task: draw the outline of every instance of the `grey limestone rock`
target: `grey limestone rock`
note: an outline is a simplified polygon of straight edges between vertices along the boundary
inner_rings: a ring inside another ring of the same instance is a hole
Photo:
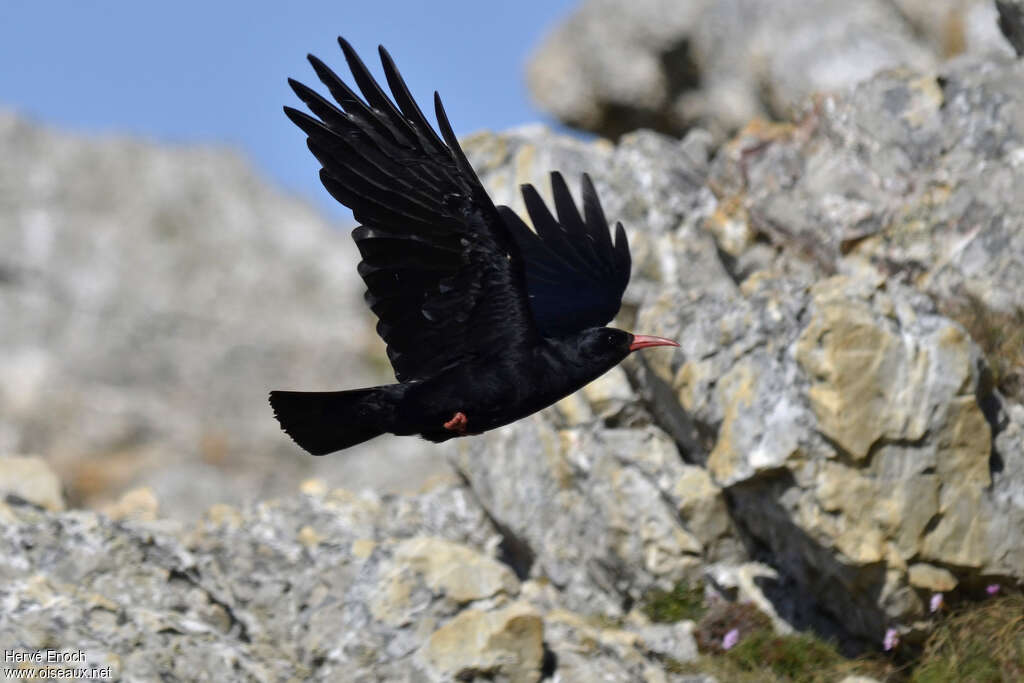
[[[996,27],[996,11],[989,0],[874,0],[852,3],[841,0],[644,0],[627,3],[610,0],[586,0],[537,47],[528,67],[528,84],[535,100],[562,122],[612,138],[643,127],[678,135],[696,125],[710,130],[719,141],[757,115],[783,119],[812,93],[841,91],[887,68],[931,69],[947,56],[959,54],[1008,54],[1009,46]]]
[[[470,484],[484,507],[522,547],[523,566],[533,575],[544,577],[563,591],[571,608],[614,615],[655,587],[667,588],[684,579],[699,580],[704,561],[745,557],[731,526],[721,493],[702,468],[682,461],[676,441],[696,443],[700,438],[677,405],[637,394],[635,373],[646,371],[636,363],[616,370],[536,417],[461,444],[452,462]],[[713,238],[698,226],[713,207],[714,197],[703,184],[708,170],[707,135],[697,131],[680,142],[649,132],[627,136],[614,148],[603,142],[585,143],[556,136],[539,127],[466,140],[467,152],[495,199],[523,212],[516,196],[520,183],[531,182],[547,193],[547,169],[560,170],[570,178],[585,169],[593,176],[609,219],[624,221],[634,255],[634,278],[627,290],[618,324],[630,328],[645,299],[668,283],[688,292],[733,292],[736,286],[718,257]]]
[[[526,548],[530,575],[553,581],[574,608],[613,613],[650,588],[689,578],[709,561],[761,560],[778,573],[763,592],[778,619],[877,644],[887,628],[925,628],[930,591],[971,595],[984,581],[1020,581],[1021,475],[1020,406],[993,378],[994,357],[969,322],[951,318],[948,303],[967,296],[976,309],[1010,316],[1020,311],[1020,246],[1015,185],[1021,89],[1017,62],[961,58],[932,75],[892,70],[867,81],[850,94],[813,98],[797,123],[751,123],[707,165],[681,151],[686,146],[647,132],[625,136],[619,145],[552,140],[543,130],[518,131],[470,146],[470,154],[497,149],[481,177],[499,191],[522,182],[545,183],[541,168],[575,169],[589,161],[611,219],[623,218],[640,255],[619,325],[681,340],[680,352],[637,354],[606,385],[623,382],[617,412],[603,413],[594,400],[608,389],[588,391],[520,424],[465,443],[453,460],[490,514]],[[686,511],[715,511],[698,524]]]
[[[684,680],[665,663],[696,658],[692,623],[650,624],[635,609],[649,591],[705,582],[727,598],[759,604],[781,631],[809,625],[852,645],[878,645],[885,630],[924,631],[932,592],[968,599],[989,583],[1024,583],[1024,407],[1007,374],[1022,362],[1011,321],[1023,319],[1024,246],[1019,235],[1024,76],[1016,60],[975,56],[956,59],[933,71],[885,70],[846,94],[815,96],[792,123],[752,122],[710,159],[713,135],[696,129],[680,141],[650,132],[624,134],[617,145],[566,138],[537,127],[468,138],[466,152],[495,199],[520,211],[518,184],[529,181],[548,193],[548,170],[592,174],[610,219],[624,221],[633,247],[634,274],[616,325],[678,339],[682,347],[638,354],[574,396],[513,425],[453,444],[449,459],[458,476],[414,495],[358,494],[310,482],[301,494],[257,505],[215,506],[194,525],[158,519],[164,496],[139,489],[107,508],[111,515],[38,509],[16,495],[0,506],[0,637],[25,649],[76,641],[123,676],[234,679],[469,680]],[[67,287],[52,273],[136,268],[103,255],[127,219],[45,217],[61,203],[33,192],[74,193],[40,168],[6,183],[19,189],[5,237],[20,258],[3,262],[0,306],[23,315],[53,304],[57,313],[108,306],[111,313],[72,321],[66,338],[56,319],[40,314],[10,336],[13,352],[0,360],[12,383],[0,431],[23,451],[38,439],[55,453],[72,437],[45,434],[38,411],[41,386],[74,373],[60,363],[142,362],[120,336],[113,361],[85,342],[104,322],[135,331],[138,320],[101,292],[132,282],[81,275],[95,289]],[[104,396],[111,414],[190,444],[200,432],[192,412],[172,400],[189,383],[164,367],[172,393],[154,398],[132,382],[156,370],[144,363],[123,375],[82,371],[85,390]],[[260,238],[315,265],[350,259],[329,233],[310,226],[297,247],[282,246],[261,222]],[[231,216],[236,202],[205,196],[210,174],[229,162],[201,157],[186,210],[211,202],[217,215]],[[169,359],[191,338],[204,361],[180,366],[199,375],[228,362],[190,336],[144,337]],[[167,427],[118,410],[111,378],[121,377],[135,403],[168,412]],[[103,263],[60,261],[61,240],[47,241],[66,222],[89,221],[66,237]],[[188,262],[171,239],[147,272],[174,271]],[[850,31],[872,25],[878,4],[851,11]],[[174,297],[148,282],[138,291],[159,310]],[[59,413],[84,436],[89,419],[68,408]],[[226,229],[224,240],[252,240],[239,224]],[[233,377],[267,358],[254,350],[254,365],[228,363]],[[202,292],[183,283],[190,312]],[[244,414],[209,411],[230,426]],[[47,329],[56,340],[53,351],[38,350]],[[274,279],[306,278],[294,265]],[[31,127],[12,137],[31,147]],[[80,142],[71,141],[67,159],[78,159]],[[127,241],[121,253],[147,259]],[[27,415],[25,435],[9,426]]]
[[[762,272],[745,281],[741,295],[693,313],[673,312],[678,297],[670,290],[639,315],[642,322],[685,320],[678,334],[690,342],[669,362],[650,363],[652,373],[668,385],[702,431],[716,435],[705,464],[713,482],[725,491],[734,523],[762,549],[762,558],[779,571],[790,590],[774,592],[780,616],[799,626],[815,608],[832,614],[843,630],[874,643],[891,624],[910,625],[925,618],[929,593],[955,589],[969,593],[986,580],[1018,573],[1024,562],[1013,540],[1024,513],[1016,494],[1024,484],[1016,468],[1021,457],[1015,408],[982,382],[984,364],[980,351],[958,324],[938,314],[929,299],[895,283],[837,275],[808,286]],[[937,573],[949,578],[951,585],[926,578]],[[676,324],[669,322],[657,333],[676,332]],[[915,562],[929,565],[909,572]]]
[[[704,561],[742,556],[733,536],[722,493],[701,468],[683,463],[674,442],[657,427],[608,430],[597,420],[587,425],[558,429],[542,415],[514,428],[504,428],[487,437],[468,442],[455,458],[455,463],[491,516],[523,547],[524,569],[560,588],[569,607],[588,614],[622,615],[623,609],[654,588],[669,588],[683,580],[699,581]],[[490,458],[489,453],[502,453],[501,459]]]
[[[446,481],[416,496],[357,494],[309,481],[301,495],[242,508],[215,505],[194,525],[163,521],[115,521],[91,511],[49,512],[24,503],[0,505],[0,637],[9,649],[29,654],[51,649],[83,651],[86,666],[105,670],[112,680],[250,681],[255,680],[437,681],[480,680],[532,683],[558,669],[561,681],[635,681],[645,671],[657,681],[682,680],[663,671],[662,658],[668,654],[686,662],[697,656],[692,636],[686,627],[611,626],[592,623],[558,605],[558,594],[522,584],[507,564],[494,557],[500,536],[467,487]],[[593,657],[579,657],[580,647],[598,647]]]
[[[1022,177],[1019,159],[1024,138],[1024,68],[1018,61],[986,61],[964,58],[949,63],[936,73],[888,72],[862,84],[847,96],[829,96],[813,101],[797,124],[751,125],[724,147],[714,162],[710,178],[721,208],[708,225],[717,235],[729,227],[742,239],[720,243],[740,260],[749,259],[757,241],[772,243],[815,270],[816,276],[867,269],[880,277],[902,282],[932,297],[942,309],[963,321],[988,353],[1001,346],[1009,365],[998,373],[1002,389],[1012,395],[1020,391],[1010,386],[1021,373],[1019,353],[1013,353],[1013,329],[1021,312],[1019,284],[1024,276],[1024,241],[1018,228],[1024,218],[1019,205]]]

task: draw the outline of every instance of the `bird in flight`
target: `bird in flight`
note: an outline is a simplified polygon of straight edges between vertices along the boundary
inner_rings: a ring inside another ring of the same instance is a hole
[[[378,48],[392,99],[387,95],[346,40],[338,39],[361,98],[317,57],[307,57],[335,103],[291,78],[289,84],[314,116],[287,106],[283,111],[307,136],[307,145],[321,165],[320,177],[329,194],[352,211],[360,225],[351,232],[362,258],[357,270],[367,286],[365,300],[378,319],[377,330],[384,343],[398,383],[368,388],[327,392],[271,391],[270,402],[281,427],[300,447],[317,456],[341,450],[382,434],[417,435],[434,442],[483,432],[515,421],[548,406],[604,374],[637,349],[678,343],[604,326],[617,314],[632,269],[629,248],[621,222],[616,225],[614,242],[590,177],[582,175],[582,215],[560,173],[550,174],[556,217],[551,213],[535,188],[527,183],[521,189],[534,232],[510,208],[493,204],[460,146],[436,91],[433,99],[440,137],[421,112],[386,49]]]

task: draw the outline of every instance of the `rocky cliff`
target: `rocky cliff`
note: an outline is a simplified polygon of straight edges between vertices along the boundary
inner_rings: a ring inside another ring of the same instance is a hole
[[[0,508],[0,637],[22,648],[82,647],[96,666],[111,666],[124,678],[299,680],[707,681],[708,654],[725,650],[760,618],[780,633],[809,628],[851,651],[919,645],[946,605],[966,604],[996,590],[1012,593],[1024,582],[1024,421],[1021,283],[1024,266],[1018,199],[1024,186],[1024,65],[1009,58],[968,57],[932,69],[884,71],[844,93],[813,96],[788,123],[753,120],[716,152],[711,134],[694,130],[681,141],[650,132],[625,134],[617,144],[580,142],[537,127],[469,137],[466,150],[495,199],[520,209],[516,186],[530,181],[547,191],[547,171],[591,172],[609,217],[626,223],[634,255],[634,273],[618,323],[625,327],[681,340],[679,352],[639,355],[549,410],[483,436],[459,440],[448,453],[453,474],[412,495],[357,493],[314,482],[271,503],[212,507],[197,524],[160,521],[145,497],[126,498],[109,516],[85,511],[54,512],[52,480],[37,472],[35,492],[6,484],[14,492]],[[706,597],[712,614],[695,622],[685,604],[689,588]],[[650,601],[673,590],[681,596],[668,619]]]
[[[540,181],[546,167],[573,173],[588,167],[613,214],[632,227],[636,264],[623,322],[632,328],[681,340],[680,353],[635,357],[550,415],[465,443],[455,462],[490,513],[533,550],[534,569],[553,579],[573,605],[627,606],[651,588],[698,577],[710,562],[761,560],[780,570],[774,605],[788,620],[877,642],[890,627],[910,632],[926,628],[929,595],[956,590],[967,596],[986,584],[1023,576],[1018,530],[1024,527],[1024,410],[1020,403],[1020,281],[1024,259],[1017,202],[1023,178],[1012,160],[1024,140],[1024,69],[1019,62],[960,59],[930,74],[901,71],[880,74],[847,94],[813,98],[794,124],[751,123],[709,162],[702,132],[679,142],[650,133],[627,134],[617,146],[569,142],[531,131],[478,140],[472,147],[485,178],[506,197],[517,180]]]

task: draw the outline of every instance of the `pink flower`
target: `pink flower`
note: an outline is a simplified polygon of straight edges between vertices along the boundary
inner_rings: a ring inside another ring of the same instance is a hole
[[[739,632],[736,627],[725,634],[722,644],[723,650],[729,650],[737,644],[739,640]]]
[[[1001,588],[1000,584],[991,584],[986,587],[986,593],[991,596],[993,596],[999,593]]]
[[[934,613],[943,607],[943,593],[933,593],[930,600],[929,605],[929,612]]]
[[[886,632],[883,641],[883,647],[885,651],[890,651],[898,645],[899,641],[899,635],[895,628],[889,628]]]

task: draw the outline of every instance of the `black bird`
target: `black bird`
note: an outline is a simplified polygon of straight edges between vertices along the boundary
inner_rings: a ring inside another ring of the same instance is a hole
[[[357,270],[368,288],[364,298],[379,320],[376,329],[385,342],[398,384],[333,392],[271,391],[270,402],[283,429],[306,451],[318,456],[346,448],[382,434],[419,435],[434,442],[493,429],[538,411],[596,379],[638,348],[678,343],[603,326],[617,314],[630,275],[631,259],[623,226],[617,223],[614,243],[592,182],[583,174],[581,216],[560,173],[551,173],[556,220],[532,185],[521,187],[534,232],[508,207],[494,205],[468,162],[435,91],[434,106],[442,140],[423,116],[386,49],[378,48],[393,101],[384,92],[350,45],[338,39],[362,98],[316,57],[307,57],[337,105],[292,78],[288,84],[316,117],[286,106],[285,114],[308,135],[307,145],[322,166],[319,177],[332,196],[351,210],[360,225],[351,232],[362,257]]]

